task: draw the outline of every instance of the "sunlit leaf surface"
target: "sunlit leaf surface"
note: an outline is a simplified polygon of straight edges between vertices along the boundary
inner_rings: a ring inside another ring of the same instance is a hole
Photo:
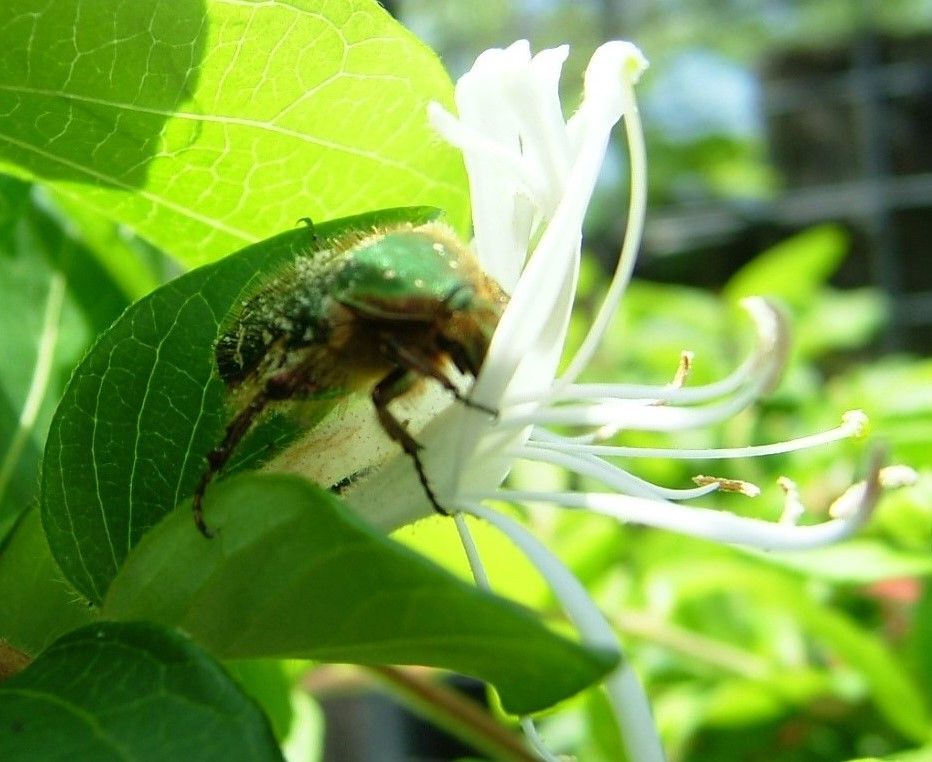
[[[465,182],[459,153],[435,137],[426,120],[426,104],[433,99],[450,104],[452,85],[434,53],[371,0],[320,3],[307,0],[265,3],[188,0],[28,0],[0,4],[0,93],[4,104],[0,140],[0,167],[11,173],[43,179],[124,223],[189,265],[202,263],[291,226],[302,216],[324,219],[397,205],[428,204],[445,209],[454,223],[463,227],[467,218]]]

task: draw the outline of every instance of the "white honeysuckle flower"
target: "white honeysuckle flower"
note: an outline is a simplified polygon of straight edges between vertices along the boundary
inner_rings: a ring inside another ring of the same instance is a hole
[[[573,576],[517,524],[484,505],[489,500],[542,503],[594,512],[702,538],[766,549],[803,549],[843,539],[864,523],[876,501],[882,482],[879,456],[872,457],[867,480],[851,487],[834,505],[831,519],[815,525],[796,524],[805,511],[794,484],[783,481],[786,503],[781,521],[771,522],[678,503],[722,489],[756,495],[755,486],[721,477],[696,477],[696,487],[680,489],[654,485],[627,472],[614,460],[639,457],[714,459],[758,456],[809,448],[862,433],[866,423],[863,413],[847,413],[837,429],[787,442],[729,449],[677,450],[620,447],[601,443],[620,430],[673,431],[713,425],[738,413],[776,385],[787,355],[787,331],[781,313],[765,299],[749,299],[744,304],[757,338],[755,350],[731,375],[715,383],[697,387],[684,386],[690,356],[685,353],[674,382],[659,386],[576,382],[592,357],[630,279],[640,241],[646,205],[646,159],[633,87],[647,63],[633,44],[613,41],[598,48],[586,69],[583,101],[573,116],[565,120],[557,91],[567,46],[532,54],[523,40],[507,48],[484,51],[456,86],[457,118],[433,103],[428,114],[439,135],[463,151],[471,189],[476,256],[510,296],[479,375],[471,389],[460,379],[474,402],[499,411],[497,418],[455,402],[438,384],[424,383],[392,405],[422,446],[421,457],[433,491],[445,509],[481,516],[502,530],[540,567],[587,643],[618,649],[610,627]],[[328,419],[269,465],[273,468],[299,471],[323,484],[350,483],[343,493],[348,503],[372,524],[390,530],[432,513],[432,507],[410,462],[376,425],[367,399]],[[631,182],[626,234],[615,274],[587,337],[563,374],[557,376],[576,290],[584,217],[601,169],[612,130],[621,120],[627,136]],[[632,758],[647,761],[663,759],[643,690],[625,660],[606,683]],[[551,464],[605,485],[601,492],[557,492],[503,489],[501,485],[518,459]],[[487,582],[460,513],[456,522],[479,584]],[[550,431],[550,425],[577,428],[576,437]]]
[[[429,112],[436,130],[463,151],[472,193],[476,252],[483,267],[511,296],[470,396],[474,401],[500,412],[497,421],[460,405],[452,407],[420,433],[429,477],[443,506],[485,518],[507,534],[541,570],[587,643],[619,650],[615,635],[584,589],[522,526],[481,504],[488,499],[555,504],[592,511],[702,537],[764,548],[802,548],[834,541],[850,534],[867,518],[879,491],[879,460],[874,458],[869,479],[846,492],[847,508],[830,521],[811,527],[795,526],[803,511],[796,489],[788,489],[783,521],[776,523],[744,518],[715,510],[680,506],[674,503],[723,488],[755,494],[754,486],[718,478],[697,479],[698,488],[681,490],[660,487],[633,476],[606,458],[647,456],[711,458],[784,452],[859,434],[866,424],[862,414],[848,413],[839,429],[791,442],[736,451],[648,451],[597,444],[621,429],[666,431],[710,425],[733,416],[775,385],[787,356],[787,333],[779,311],[762,299],[747,300],[744,305],[755,325],[759,345],[746,362],[722,382],[698,388],[682,388],[682,382],[658,387],[611,384],[576,384],[576,378],[591,358],[628,283],[640,241],[646,203],[646,160],[633,87],[647,63],[630,43],[614,42],[599,47],[587,67],[582,105],[565,121],[558,95],[559,76],[568,51],[566,46],[532,55],[525,41],[505,49],[485,51],[456,86],[457,119],[435,104]],[[616,272],[588,336],[562,376],[555,376],[562,354],[577,284],[583,220],[602,165],[612,129],[621,118],[625,121],[630,156],[631,186],[626,235]],[[624,658],[605,683],[630,758],[651,762],[664,757],[643,688]],[[501,485],[516,459],[549,463],[600,481],[611,491],[600,493],[503,490]],[[456,522],[478,584],[489,584],[460,514]],[[523,724],[529,740],[543,759],[553,759],[528,718]],[[578,427],[590,432],[571,438],[546,429],[549,424]],[[689,362],[685,355],[677,381],[684,381]]]
[[[455,87],[458,119],[433,103],[428,113],[438,133],[463,151],[470,182],[477,258],[511,297],[470,395],[475,402],[500,411],[497,418],[454,402],[433,383],[395,404],[423,447],[422,460],[439,502],[453,512],[492,498],[581,508],[692,535],[769,549],[802,548],[838,539],[854,531],[868,515],[876,490],[866,490],[855,511],[815,527],[763,521],[676,503],[726,488],[754,494],[755,486],[711,477],[688,489],[665,488],[637,478],[612,461],[619,458],[658,457],[707,459],[763,455],[811,447],[859,434],[866,424],[862,413],[848,413],[837,429],[789,442],[723,450],[648,450],[599,444],[618,430],[673,431],[708,426],[730,418],[775,386],[788,352],[787,328],[779,311],[763,298],[743,302],[757,334],[757,349],[728,377],[706,386],[575,383],[578,375],[591,358],[628,284],[640,241],[646,198],[646,161],[633,87],[647,62],[630,42],[610,42],[598,48],[587,67],[582,104],[569,120],[564,118],[557,88],[567,46],[532,54],[526,41],[483,52]],[[344,493],[347,501],[377,525],[391,529],[433,512],[409,460],[372,425],[370,410],[363,404],[313,433],[314,473],[322,483],[334,483],[351,473],[362,474]],[[564,373],[556,378],[576,290],[583,220],[603,162],[612,129],[623,119],[630,153],[631,189],[625,242],[613,280],[588,336]],[[505,490],[501,486],[516,459],[548,463],[600,481],[607,491],[563,493]],[[571,438],[552,432],[549,425],[577,427],[586,433]]]
[[[741,448],[689,450],[621,447],[601,443],[620,430],[674,431],[708,426],[729,419],[776,385],[788,352],[787,328],[779,311],[763,298],[744,301],[757,337],[757,348],[725,379],[696,388],[684,385],[689,358],[685,353],[675,382],[659,386],[575,381],[592,357],[630,278],[640,241],[646,205],[646,158],[633,88],[647,61],[630,42],[610,42],[597,49],[586,70],[583,103],[569,119],[564,118],[557,90],[567,46],[532,54],[523,40],[507,48],[484,51],[455,87],[459,118],[432,103],[428,115],[440,134],[463,151],[470,183],[477,258],[510,296],[480,373],[468,393],[477,404],[500,411],[497,418],[457,403],[438,384],[423,382],[392,406],[423,447],[421,457],[438,502],[453,511],[490,499],[542,502],[595,511],[688,534],[767,549],[801,548],[841,538],[856,529],[869,513],[876,490],[861,490],[864,498],[850,511],[818,526],[795,526],[804,511],[795,490],[789,490],[782,522],[768,522],[677,504],[723,488],[756,495],[756,486],[718,477],[697,477],[698,486],[684,489],[656,486],[625,471],[616,460],[643,457],[708,459],[748,457],[787,452],[859,435],[867,425],[863,413],[848,412],[837,429],[787,442]],[[350,483],[343,493],[348,503],[378,527],[392,529],[434,512],[410,461],[374,420],[368,399],[348,403],[271,462],[269,469],[297,471],[323,484]],[[614,276],[587,337],[563,374],[556,378],[576,290],[583,220],[604,159],[611,131],[619,121],[624,121],[630,157],[631,188],[624,244]],[[517,459],[548,463],[602,482],[606,492],[551,493],[505,490],[500,487]],[[570,437],[550,431],[552,425],[578,428],[582,433]],[[868,482],[878,482],[876,463]]]

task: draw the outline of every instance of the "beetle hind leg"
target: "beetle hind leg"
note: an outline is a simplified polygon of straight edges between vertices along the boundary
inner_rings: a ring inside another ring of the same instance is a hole
[[[265,392],[259,392],[250,402],[233,420],[228,426],[222,442],[207,455],[208,467],[202,475],[192,498],[194,521],[199,531],[207,538],[212,538],[215,533],[206,525],[203,508],[203,498],[207,488],[217,473],[219,473],[232,455],[236,447],[271,400]]]
[[[207,538],[211,538],[214,534],[206,524],[204,517],[203,498],[207,488],[215,477],[228,462],[241,440],[252,430],[253,426],[269,405],[293,399],[303,399],[315,393],[319,387],[299,367],[280,371],[270,376],[262,387],[233,419],[227,427],[223,440],[207,455],[208,467],[202,475],[193,496],[193,517],[198,530]]]

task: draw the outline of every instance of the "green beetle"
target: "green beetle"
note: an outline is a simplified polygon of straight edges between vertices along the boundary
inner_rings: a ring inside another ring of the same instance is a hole
[[[269,407],[291,401],[339,397],[357,393],[369,393],[382,428],[412,459],[429,500],[438,512],[445,513],[432,491],[418,455],[419,444],[388,408],[389,403],[409,389],[419,377],[435,379],[465,404],[496,413],[463,397],[449,375],[449,364],[476,378],[508,298],[499,286],[483,272],[474,255],[447,226],[435,221],[417,225],[403,222],[341,236],[302,255],[247,296],[223,323],[215,350],[216,369],[230,392],[233,414],[222,442],[208,454],[208,466],[195,491],[193,502],[195,524],[205,536],[211,536],[203,516],[203,495],[212,478],[223,468],[242,439]]]

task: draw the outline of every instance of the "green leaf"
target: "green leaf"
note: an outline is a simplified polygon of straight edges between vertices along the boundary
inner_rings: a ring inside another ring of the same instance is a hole
[[[911,612],[913,626],[907,634],[904,645],[914,674],[920,685],[924,686],[926,696],[930,697],[932,685],[932,589],[928,585],[924,585],[920,596]]]
[[[869,686],[871,699],[879,712],[890,725],[912,741],[926,742],[932,738],[932,728],[928,703],[917,685],[895,654],[880,637],[863,629],[840,612],[811,603],[802,608],[801,614],[809,630],[844,660],[863,675]]]
[[[147,623],[100,623],[69,633],[54,643],[26,670],[0,685],[0,757],[8,762],[57,759],[102,762],[109,760],[157,761],[173,759],[220,760],[283,760],[265,717],[251,700],[245,697],[223,669],[183,637]]]
[[[309,231],[301,227],[245,249],[217,263],[186,274],[133,305],[100,338],[71,377],[51,424],[42,469],[42,515],[50,546],[66,578],[93,602],[99,603],[125,555],[141,536],[192,492],[206,464],[204,457],[223,436],[225,388],[214,369],[213,348],[220,324],[250,282],[309,248]],[[366,229],[377,221],[430,219],[438,213],[431,209],[386,210],[318,225],[314,231],[320,241],[351,229]]]
[[[15,178],[0,174],[0,245],[7,248],[15,226],[29,202],[29,195],[30,184]]]
[[[292,475],[246,474],[219,482],[210,492],[205,506],[209,523],[219,534],[208,541],[194,527],[189,506],[182,506],[147,535],[131,554],[112,584],[103,608],[106,617],[131,620],[143,617],[182,628],[213,654],[222,658],[295,657],[363,664],[418,664],[446,668],[485,679],[496,686],[508,711],[521,714],[543,709],[595,682],[613,665],[614,655],[587,650],[550,632],[533,613],[464,582],[378,532],[347,511],[332,494]]]
[[[93,621],[97,615],[68,584],[64,582],[48,547],[37,510],[30,510],[21,519],[0,548],[0,638],[7,640],[23,652],[34,655],[39,653],[56,638],[69,630]]]
[[[606,692],[599,690],[592,690],[586,694],[585,712],[588,728],[588,735],[593,746],[598,749],[599,759],[612,760],[619,762],[631,762],[630,757],[626,754],[622,741],[622,731],[619,727],[614,708],[609,701]]]
[[[807,310],[794,325],[795,348],[804,357],[816,357],[831,351],[855,349],[863,347],[882,326],[886,315],[886,303],[881,293],[873,289],[861,289],[840,292],[823,288],[807,306]]]
[[[778,297],[794,307],[801,308],[807,305],[815,291],[824,284],[846,255],[848,247],[848,238],[844,230],[834,225],[822,225],[804,231],[762,253],[736,273],[725,287],[724,292],[729,300],[736,301],[742,298],[757,295]]]
[[[787,714],[788,707],[804,710],[805,706],[831,693],[831,679],[824,672],[814,669],[792,668],[782,665],[782,669],[752,678],[737,677],[723,679],[704,695],[703,718],[704,724],[722,727],[736,727],[756,725],[774,721]]]
[[[427,123],[426,108],[430,101],[452,104],[452,85],[436,56],[373,0],[294,0],[284,3],[160,0],[19,0],[0,4],[0,91],[5,105],[0,140],[0,169],[50,183],[60,192],[72,194],[113,219],[133,226],[140,234],[189,265],[204,263],[293,225],[300,216],[326,219],[381,207],[427,203],[445,209],[455,225],[464,226],[468,215],[465,177],[459,152],[440,140]]]
[[[856,759],[848,760],[848,762],[928,762],[932,757],[932,745],[925,745],[923,747],[882,757],[860,757]]]

